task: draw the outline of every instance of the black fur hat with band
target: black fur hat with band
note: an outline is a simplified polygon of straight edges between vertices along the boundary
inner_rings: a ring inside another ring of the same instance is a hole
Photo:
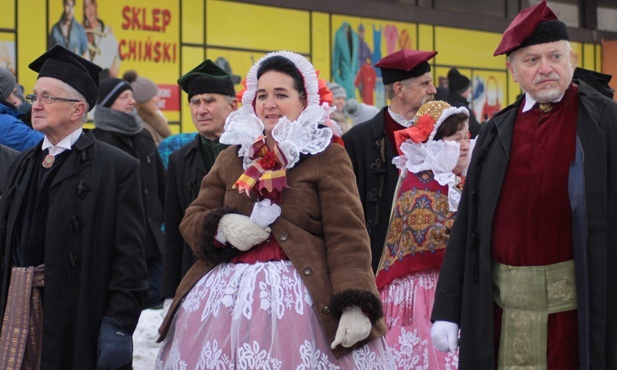
[[[229,96],[235,96],[234,86],[230,75],[210,60],[208,59],[184,75],[177,81],[180,86],[188,95],[189,100],[195,95],[206,93],[216,93]]]

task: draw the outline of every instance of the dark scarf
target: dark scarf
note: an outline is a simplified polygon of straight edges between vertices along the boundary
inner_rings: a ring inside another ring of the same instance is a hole
[[[114,110],[97,104],[94,114],[94,123],[96,127],[103,130],[122,134],[130,136],[134,136],[143,130],[143,124],[141,119],[137,114],[136,110],[133,110],[130,114]]]
[[[218,154],[228,146],[220,143],[218,138],[213,140],[200,135],[200,152],[202,156],[206,169],[210,169],[213,165]]]

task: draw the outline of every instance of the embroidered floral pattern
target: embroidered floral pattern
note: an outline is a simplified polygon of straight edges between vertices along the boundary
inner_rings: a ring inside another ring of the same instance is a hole
[[[341,368],[331,362],[327,354],[316,348],[315,342],[304,341],[304,344],[300,346],[299,350],[302,360],[302,364],[297,366],[296,370],[316,369],[325,370],[338,370]]]
[[[180,355],[179,347],[178,343],[174,341],[171,348],[169,355],[168,362],[164,365],[160,358],[157,359],[155,366],[155,370],[187,370],[187,363],[181,360]]]
[[[251,345],[244,343],[238,350],[238,369],[259,369],[270,370],[281,369],[282,362],[278,359],[271,357],[267,351],[260,348],[259,342],[254,341]]]
[[[437,350],[431,345],[430,332],[432,325],[430,321],[430,314],[433,307],[435,290],[438,278],[438,270],[408,274],[404,278],[395,279],[380,290],[388,332],[385,337],[391,351],[395,364],[394,368],[406,370],[456,370],[458,365],[458,353],[444,353]]]
[[[429,369],[428,358],[428,340],[419,338],[417,330],[407,331],[403,326],[399,340],[400,347],[397,349],[391,349],[396,358],[396,363],[397,369],[411,370],[422,369]]]
[[[414,255],[418,253],[433,253],[437,250],[445,248],[447,241],[447,232],[452,226],[454,219],[453,215],[448,208],[448,199],[446,195],[437,192],[421,190],[415,188],[403,193],[396,201],[390,228],[386,242],[388,252],[384,257],[383,267],[387,268],[408,254]]]
[[[205,369],[228,370],[233,370],[234,366],[231,362],[228,356],[224,354],[221,348],[219,348],[218,341],[214,341],[205,343],[201,351],[198,363],[197,364],[197,369]]]
[[[365,345],[364,347],[358,349],[353,352],[352,353],[353,358],[356,365],[355,370],[379,370],[394,369],[394,364],[392,357],[385,357],[387,358],[377,356],[376,353],[369,350]]]
[[[188,369],[302,369],[336,370],[355,369],[393,369],[382,364],[389,355],[384,338],[375,339],[365,346],[338,359],[332,354],[330,346],[312,306],[312,301],[300,276],[290,261],[274,261],[251,264],[220,264],[202,278],[187,295],[178,310],[157,358],[157,369],[183,370]],[[176,336],[176,331],[183,333]]]

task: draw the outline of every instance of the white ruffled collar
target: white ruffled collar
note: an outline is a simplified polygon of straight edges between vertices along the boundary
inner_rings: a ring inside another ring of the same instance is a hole
[[[319,123],[327,117],[329,113],[322,107],[317,105],[307,106],[296,121],[291,121],[286,118],[282,117],[272,130],[272,137],[276,142],[287,160],[286,169],[292,168],[299,160],[301,154],[317,154],[326,149],[330,144],[333,134],[329,127],[318,127]],[[258,139],[263,136],[264,126],[262,122],[255,114],[252,109],[248,109],[244,106],[229,116],[225,125],[225,130],[219,141],[224,144],[241,146],[237,155],[244,157],[243,165],[245,170],[256,160],[249,157],[249,150]]]
[[[301,154],[316,154],[322,152],[330,145],[333,133],[330,127],[326,126],[326,121],[335,108],[319,104],[318,79],[312,65],[301,55],[286,51],[280,51],[266,55],[253,65],[247,75],[246,84],[247,88],[242,98],[242,107],[228,116],[225,125],[225,130],[219,141],[224,144],[240,146],[238,155],[244,158],[244,169],[248,168],[256,159],[249,158],[249,150],[255,141],[264,135],[264,124],[256,114],[253,107],[253,102],[257,88],[257,72],[262,62],[272,56],[279,55],[291,60],[296,66],[303,76],[307,100],[307,106],[295,122],[282,117],[273,129],[271,134],[288,161],[285,169],[292,168],[299,160]],[[321,123],[325,127],[318,127]]]
[[[413,173],[417,173],[428,170],[432,171],[435,179],[442,186],[448,185],[448,198],[450,211],[454,212],[458,209],[458,205],[460,201],[461,193],[458,187],[461,181],[461,177],[456,175],[452,172],[456,165],[460,154],[460,144],[454,141],[432,140],[425,143],[415,143],[408,139],[400,145],[401,156],[394,157],[392,162],[401,171],[403,176],[408,171]],[[470,140],[469,157],[470,157],[476,140]],[[463,172],[463,176],[466,174],[467,168]]]

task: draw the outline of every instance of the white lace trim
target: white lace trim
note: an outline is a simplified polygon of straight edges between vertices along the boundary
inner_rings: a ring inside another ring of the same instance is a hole
[[[447,141],[441,140],[435,141],[430,139],[425,143],[415,143],[410,140],[403,142],[400,146],[400,150],[403,154],[394,158],[391,162],[404,174],[408,171],[415,173],[430,170],[433,172],[435,180],[442,186],[448,185],[448,193],[449,207],[450,211],[455,212],[460,201],[461,193],[456,186],[460,183],[460,178],[452,172],[456,165],[460,154],[460,143],[453,141]],[[473,147],[471,143],[469,153],[470,157]],[[466,173],[466,169],[462,172]]]
[[[323,106],[319,105],[318,80],[314,69],[310,62],[300,55],[289,51],[281,51],[267,54],[256,62],[247,74],[246,83],[247,88],[242,99],[242,107],[228,116],[225,125],[225,130],[219,141],[224,144],[241,146],[238,155],[244,158],[244,169],[248,168],[254,160],[248,158],[249,149],[258,138],[263,135],[264,125],[256,114],[252,104],[257,90],[257,72],[262,62],[272,56],[279,55],[291,60],[302,74],[307,98],[307,106],[295,122],[284,118],[280,119],[273,129],[272,136],[276,141],[288,161],[286,169],[292,168],[298,161],[301,154],[316,154],[322,152],[330,144],[333,133],[331,127],[325,126],[331,112],[335,109],[326,104]],[[318,127],[321,122],[325,127]]]

